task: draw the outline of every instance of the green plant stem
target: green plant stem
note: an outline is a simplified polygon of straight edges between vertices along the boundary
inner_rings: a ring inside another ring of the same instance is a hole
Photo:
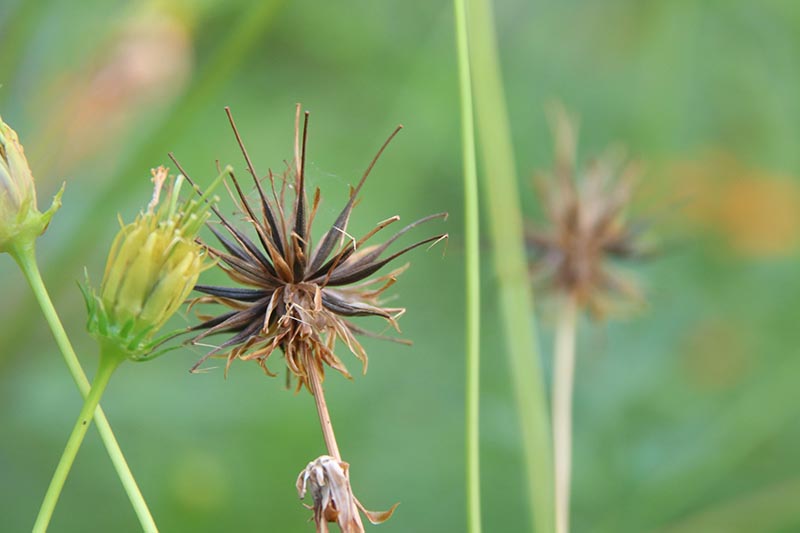
[[[498,286],[500,309],[510,362],[512,379],[522,435],[526,477],[535,529],[541,533],[551,533],[553,529],[553,469],[547,398],[541,368],[533,310],[533,297],[529,282],[514,156],[504,94],[490,0],[469,0],[468,29],[471,43],[470,56],[481,159],[484,171],[482,182],[490,232],[494,251],[493,257]]]
[[[480,401],[480,288],[478,188],[471,75],[469,59],[470,55],[469,37],[467,27],[467,8],[465,0],[454,0],[456,40],[458,58],[461,113],[461,130],[464,189],[466,278],[466,301],[465,322],[466,340],[466,448],[467,532],[481,533],[480,465],[479,454],[480,444],[479,427]]]
[[[552,417],[553,423],[553,441],[555,472],[555,507],[556,533],[569,533],[569,523],[572,439],[572,404],[574,379],[577,303],[574,297],[566,296],[559,314],[554,353]]]
[[[45,533],[47,529],[67,477],[83,441],[102,394],[117,367],[125,358],[117,353],[110,354],[101,349],[100,362],[89,393],[86,397],[83,406],[52,478],[33,528],[33,533]]]
[[[80,364],[43,282],[36,260],[34,243],[28,245],[17,246],[10,252],[25,276],[40,306],[69,370],[83,397],[87,397],[90,390],[90,384]],[[109,456],[144,531],[151,533],[159,531],[153,518],[102,409],[99,405],[94,414],[96,426]]]

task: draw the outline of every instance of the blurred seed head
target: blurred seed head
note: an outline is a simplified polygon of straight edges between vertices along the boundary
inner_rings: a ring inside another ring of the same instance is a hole
[[[389,519],[399,504],[393,505],[388,511],[378,512],[368,511],[353,494],[349,478],[349,464],[338,460],[331,456],[323,455],[311,462],[307,466],[299,475],[296,482],[296,487],[301,501],[309,492],[314,505],[308,507],[313,510],[313,517],[318,533],[329,532],[328,523],[336,523],[343,533],[363,533],[365,529],[358,510],[361,510],[372,524],[379,524]]]
[[[121,349],[132,359],[147,359],[154,347],[153,338],[187,298],[205,265],[207,250],[195,239],[198,232],[209,216],[207,197],[195,198],[180,202],[179,195],[184,179],[181,175],[171,180],[162,198],[164,185],[169,179],[166,168],[153,169],[154,192],[150,204],[131,224],[123,225],[112,244],[99,294],[85,292],[89,316],[88,329],[99,341],[112,344]]]
[[[537,188],[546,216],[546,223],[532,225],[527,234],[527,240],[534,253],[531,269],[535,280],[547,287],[574,299],[598,318],[603,317],[613,306],[626,300],[641,303],[643,298],[637,285],[615,269],[611,261],[641,257],[644,252],[639,239],[643,227],[631,224],[626,215],[632,192],[639,170],[637,164],[625,162],[622,152],[610,150],[601,158],[580,169],[576,163],[577,127],[562,107],[555,107],[552,115],[556,149],[554,170],[537,177]]]
[[[348,222],[359,193],[375,162],[398,128],[380,149],[333,224],[313,247],[311,229],[321,200],[319,188],[308,202],[304,173],[308,116],[307,112],[300,142],[300,108],[298,104],[295,128],[295,156],[293,164],[278,178],[270,171],[264,187],[259,180],[232,120],[232,124],[258,193],[256,206],[252,207],[235,176],[231,178],[239,211],[255,232],[256,242],[215,210],[224,232],[214,225],[208,225],[222,247],[207,246],[230,279],[243,287],[196,285],[195,290],[206,295],[195,299],[193,304],[216,303],[228,309],[217,316],[200,316],[204,321],[192,329],[202,332],[191,341],[197,343],[214,334],[231,333],[230,337],[212,350],[195,367],[212,355],[225,355],[229,365],[236,358],[257,361],[267,373],[266,361],[278,347],[283,351],[288,369],[298,378],[298,388],[308,383],[308,362],[313,361],[322,376],[325,364],[350,377],[345,365],[334,352],[338,338],[361,360],[366,373],[367,354],[355,336],[364,335],[387,338],[367,331],[352,322],[353,317],[378,316],[398,331],[397,319],[406,309],[384,306],[381,297],[407,265],[378,276],[372,276],[396,258],[419,246],[445,239],[444,233],[428,237],[387,256],[385,252],[396,240],[415,227],[433,219],[446,217],[444,213],[429,216],[410,224],[379,245],[365,244],[379,231],[400,219],[396,216],[386,219],[358,240],[347,233]]]
[[[55,211],[60,207],[63,188],[57,194],[50,208],[44,213],[39,212],[37,206],[35,183],[21,144],[15,131],[0,118],[0,252],[10,251],[13,246],[22,246],[33,242],[46,228]]]

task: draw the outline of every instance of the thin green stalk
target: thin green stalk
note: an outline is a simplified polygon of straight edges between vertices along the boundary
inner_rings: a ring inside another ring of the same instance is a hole
[[[33,533],[42,533],[46,532],[65,482],[88,429],[93,415],[99,403],[101,396],[118,365],[123,361],[124,357],[117,354],[101,353],[99,366],[88,395],[67,443],[47,491],[33,528]]]
[[[484,170],[483,189],[488,209],[489,226],[494,250],[493,256],[497,279],[501,316],[503,321],[522,436],[526,476],[535,530],[541,533],[551,533],[553,529],[553,468],[547,402],[533,318],[533,297],[529,282],[525,255],[522,220],[511,136],[504,94],[490,0],[469,0],[468,28],[472,46],[470,51],[480,152]]]
[[[574,297],[566,296],[559,314],[554,353],[552,417],[553,423],[553,440],[555,471],[555,505],[556,533],[569,533],[569,522],[572,446],[572,405],[574,378],[577,311],[578,307]]]
[[[478,188],[470,65],[469,61],[470,51],[465,0],[454,0],[461,111],[461,129],[464,187],[466,280],[466,463],[467,499],[467,532],[480,533],[481,529],[479,439],[479,407],[480,389],[479,384],[480,362],[480,288]]]
[[[88,397],[90,385],[54,307],[44,284],[36,261],[34,243],[18,247],[10,252],[25,276],[40,306],[69,370],[83,397]],[[99,405],[94,415],[96,426],[116,471],[144,531],[151,533],[159,531],[152,516],[102,409]]]

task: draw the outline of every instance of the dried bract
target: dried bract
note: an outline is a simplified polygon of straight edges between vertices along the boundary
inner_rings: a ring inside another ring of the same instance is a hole
[[[323,455],[311,462],[298,476],[296,486],[300,499],[304,499],[307,492],[310,492],[314,504],[308,508],[313,509],[313,519],[319,532],[329,532],[328,523],[337,523],[342,533],[364,533],[364,527],[359,513],[360,509],[372,524],[379,524],[389,519],[399,504],[395,504],[389,510],[382,512],[368,511],[353,494],[349,479],[349,465],[330,456]]]

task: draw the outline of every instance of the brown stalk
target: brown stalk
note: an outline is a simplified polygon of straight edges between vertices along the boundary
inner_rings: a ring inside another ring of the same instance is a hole
[[[338,461],[342,460],[334,432],[331,420],[325,399],[321,381],[315,359],[310,350],[305,350],[305,362],[308,380],[315,403],[323,435],[329,455],[333,457]]]
[[[330,416],[325,399],[317,362],[310,350],[306,350],[304,355],[307,375],[307,380],[312,392],[328,454],[342,464],[342,459],[335,436]],[[353,497],[358,508],[354,506],[352,516],[353,522],[346,525],[339,524],[344,533],[364,533],[364,526],[358,511],[360,507],[367,514],[371,521],[375,519],[382,522],[390,517],[397,505],[391,508],[388,512],[375,514],[368,511]],[[326,533],[330,531],[326,519],[316,523],[318,533]],[[349,490],[349,479],[347,480]]]

